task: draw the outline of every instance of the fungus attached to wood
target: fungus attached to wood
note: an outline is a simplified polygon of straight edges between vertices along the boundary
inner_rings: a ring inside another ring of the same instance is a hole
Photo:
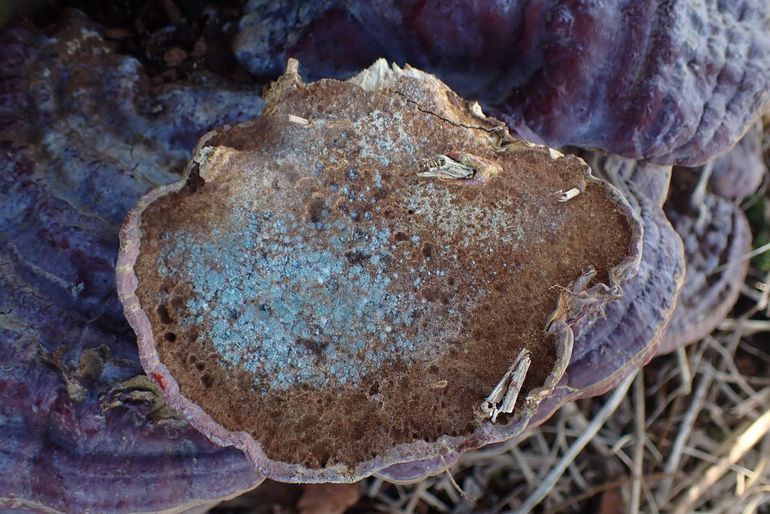
[[[293,64],[268,93],[261,118],[211,132],[199,141],[186,181],[156,189],[144,197],[123,226],[117,286],[127,317],[138,336],[141,358],[148,374],[164,382],[166,399],[211,440],[244,449],[262,474],[285,481],[353,481],[396,463],[433,458],[508,438],[521,430],[561,376],[570,359],[573,325],[621,297],[621,285],[638,271],[641,247],[640,220],[615,188],[593,177],[583,160],[511,138],[502,122],[484,117],[435,78],[412,68],[390,68],[382,60],[349,81],[326,80],[304,85]],[[563,201],[564,191],[580,191]]]

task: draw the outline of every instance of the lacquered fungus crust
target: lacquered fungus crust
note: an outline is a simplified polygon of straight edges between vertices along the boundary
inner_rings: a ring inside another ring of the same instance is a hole
[[[700,1],[676,0],[639,0],[631,2],[577,2],[558,0],[523,2],[444,0],[330,0],[297,7],[295,0],[275,0],[271,2],[249,2],[233,46],[240,63],[257,76],[276,75],[288,56],[300,58],[309,77],[346,77],[378,57],[412,64],[437,75],[465,98],[479,100],[518,133],[554,146],[573,145],[666,164],[697,166],[727,151],[770,105],[770,33],[767,22],[770,11],[767,0]]]
[[[305,86],[291,70],[272,89],[262,118],[211,133],[200,142],[186,183],[154,192],[124,226],[122,258],[131,272],[118,288],[149,368],[165,371],[180,388],[170,387],[169,398],[205,432],[215,426],[215,440],[242,446],[263,472],[283,480],[352,480],[393,463],[434,456],[440,451],[479,446],[519,429],[565,368],[571,347],[568,324],[620,294],[617,284],[638,266],[639,225],[628,207],[610,186],[592,177],[585,162],[545,148],[511,140],[501,123],[485,117],[430,76],[410,69],[389,82],[369,75],[347,82],[326,80]],[[524,348],[531,354],[531,363],[513,415],[502,414],[493,427],[479,407]],[[448,178],[435,166],[445,158],[472,170],[463,178]],[[575,196],[564,202],[563,192],[572,190]]]

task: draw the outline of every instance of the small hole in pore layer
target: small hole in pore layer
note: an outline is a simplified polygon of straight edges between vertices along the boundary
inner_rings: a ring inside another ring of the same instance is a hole
[[[207,388],[211,388],[213,384],[213,378],[208,374],[203,374],[200,379],[202,384]]]
[[[195,363],[195,367],[198,371],[202,371],[206,368],[205,363],[199,361]]]
[[[173,322],[173,320],[170,315],[165,305],[162,304],[157,306],[156,311],[162,324],[169,324]]]
[[[320,223],[327,213],[325,200],[323,196],[316,194],[314,194],[308,202],[306,206],[306,213],[308,221],[315,223]]]
[[[177,338],[176,334],[173,332],[166,332],[164,335],[164,339],[169,342],[175,342]]]

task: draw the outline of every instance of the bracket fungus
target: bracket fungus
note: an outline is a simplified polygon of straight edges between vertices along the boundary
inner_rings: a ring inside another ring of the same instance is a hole
[[[521,136],[553,146],[573,145],[666,164],[699,165],[727,151],[770,105],[770,34],[767,21],[770,11],[767,0],[702,1],[676,0],[642,0],[631,2],[570,2],[563,0],[540,0],[533,2],[470,2],[459,0],[381,0],[333,0],[306,5],[296,0],[249,3],[235,42],[235,52],[242,64],[256,75],[275,75],[287,57],[299,58],[311,78],[348,76],[378,57],[413,65],[437,75],[463,97],[481,101],[487,110],[507,123]]]
[[[639,268],[642,232],[638,217],[615,188],[592,176],[583,160],[511,138],[505,126],[454,94],[436,78],[412,68],[389,67],[381,60],[349,81],[323,80],[307,85],[300,80],[295,61],[269,91],[261,118],[210,132],[197,145],[187,179],[149,192],[129,215],[122,229],[117,288],[129,321],[136,332],[143,366],[161,386],[168,402],[211,440],[243,449],[261,474],[284,481],[354,481],[394,464],[430,458],[507,439],[521,430],[564,373],[572,350],[572,326],[622,297],[622,286]]]
[[[674,167],[669,195],[665,205],[665,211],[683,242],[687,267],[687,276],[673,317],[662,342],[658,349],[658,354],[666,353],[698,340],[710,333],[727,315],[737,300],[748,270],[752,236],[748,221],[736,201],[756,193],[767,172],[762,157],[761,127],[757,125],[751,128],[743,138],[726,154],[710,161],[700,168]]]
[[[151,186],[177,181],[189,148],[209,127],[258,115],[262,103],[249,91],[223,88],[211,93],[206,78],[195,84],[153,87],[136,59],[115,54],[97,26],[73,11],[54,35],[44,35],[19,25],[0,32],[0,146],[3,158],[0,162],[0,441],[0,509],[4,512],[180,512],[213,504],[257,486],[263,479],[238,449],[215,446],[164,403],[157,385],[145,375],[139,361],[135,338],[123,315],[115,287],[115,262],[118,251],[118,230],[128,210]]]
[[[252,72],[269,77],[291,56],[301,57],[311,77],[350,76],[380,56],[416,63],[504,118],[512,132],[555,144],[571,143],[661,162],[692,166],[709,161],[711,188],[692,200],[696,171],[681,169],[665,165],[576,149],[597,175],[615,187],[596,181],[577,158],[511,140],[504,127],[421,71],[375,66],[348,82],[303,83],[291,72],[271,91],[265,118],[241,124],[259,115],[264,104],[254,88],[198,71],[191,78],[164,84],[145,74],[138,60],[117,54],[101,27],[74,10],[44,34],[15,24],[0,31],[0,144],[6,157],[0,164],[0,454],[0,508],[66,512],[173,512],[204,505],[260,484],[264,474],[291,481],[349,481],[372,472],[397,483],[444,471],[462,451],[500,440],[549,417],[562,402],[604,392],[655,355],[688,343],[716,324],[734,300],[746,263],[737,259],[749,244],[743,213],[728,200],[752,193],[764,172],[756,129],[728,152],[767,104],[770,42],[766,2],[653,1],[619,5],[542,0],[504,10],[496,2],[312,2],[250,2],[235,45],[238,57]],[[130,320],[140,334],[140,356],[116,295],[115,272],[119,224],[144,193],[159,186],[128,219],[118,273]],[[196,148],[194,161],[177,183],[198,137],[217,126]],[[257,328],[272,333],[271,345],[255,345]],[[637,33],[647,38],[643,56],[635,48]],[[274,291],[258,287],[270,280],[284,284]],[[203,304],[199,297],[216,289],[215,300]],[[148,243],[162,259],[153,267]],[[611,28],[597,33],[597,20]]]

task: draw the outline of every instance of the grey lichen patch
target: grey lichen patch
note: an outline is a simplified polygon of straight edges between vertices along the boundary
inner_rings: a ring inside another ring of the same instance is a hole
[[[404,127],[403,113],[397,111],[393,112],[385,112],[381,110],[373,110],[352,123],[353,132],[358,135],[357,143],[360,149],[360,158],[373,160],[384,166],[388,166],[390,162],[388,155],[404,152],[414,153],[416,150],[413,138],[408,135]]]
[[[543,219],[544,208],[531,212],[532,206],[524,204],[517,205],[516,200],[510,196],[495,199],[493,204],[485,194],[478,194],[468,201],[458,201],[457,197],[446,187],[433,182],[424,182],[409,191],[406,200],[415,222],[435,229],[442,239],[448,239],[456,242],[458,251],[469,247],[482,248],[490,244],[495,248],[502,244],[513,255],[521,240],[543,242],[548,235],[556,231],[565,220],[565,213],[549,213],[549,219]]]
[[[391,230],[371,224],[359,228],[346,220],[324,221],[328,215],[311,220],[321,232],[304,230],[307,221],[287,213],[238,211],[232,216],[233,231],[214,230],[210,238],[217,242],[200,244],[193,235],[182,231],[166,234],[158,269],[160,276],[172,280],[186,280],[193,284],[193,294],[186,302],[180,327],[207,327],[199,336],[213,344],[224,363],[238,366],[256,375],[262,389],[284,389],[304,384],[314,386],[357,383],[361,378],[398,359],[407,362],[434,357],[443,350],[442,339],[432,339],[430,331],[420,332],[411,329],[419,306],[418,289],[403,291],[391,287],[392,269]],[[183,262],[182,269],[170,269],[169,264]],[[454,322],[445,319],[446,324],[459,326],[459,315]],[[430,272],[423,266],[415,278]]]

